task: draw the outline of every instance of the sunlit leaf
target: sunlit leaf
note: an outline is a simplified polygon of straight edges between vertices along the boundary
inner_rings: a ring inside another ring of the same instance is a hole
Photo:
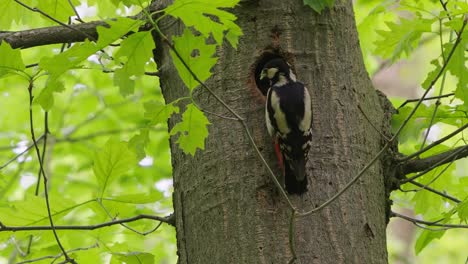
[[[57,78],[62,74],[70,69],[75,68],[90,56],[111,44],[130,31],[138,28],[143,22],[138,20],[134,20],[129,18],[121,18],[114,20],[108,20],[107,22],[111,27],[107,27],[99,26],[97,29],[99,37],[96,43],[88,41],[88,40],[83,43],[74,45],[74,46],[64,52],[51,57],[45,57],[40,61],[39,66],[48,72],[51,76],[51,78]]]
[[[460,220],[466,224],[468,221],[468,198],[466,199],[457,205],[457,210],[458,216],[460,219]]]
[[[455,96],[463,101],[467,110],[468,108],[468,68],[466,64],[468,57],[466,50],[468,43],[467,39],[462,39],[459,44],[455,49],[453,55],[447,65],[447,71],[454,75],[458,79],[455,92]],[[453,49],[454,43],[446,43],[444,46],[444,50],[446,55]]]
[[[138,159],[140,160],[144,158],[146,156],[145,149],[150,141],[149,136],[149,130],[147,129],[142,129],[138,135],[133,136],[130,140],[128,144],[130,149],[132,149],[136,154]]]
[[[166,104],[156,101],[149,101],[144,104],[145,112],[145,118],[149,119],[152,125],[159,124],[166,124],[169,118],[175,113],[179,113],[179,107],[171,103],[172,104]]]
[[[418,254],[429,244],[432,240],[441,238],[445,233],[445,230],[439,231],[423,230],[419,236],[418,237],[415,244],[415,253]]]
[[[24,19],[26,10],[25,8],[18,4],[13,0],[4,0],[0,1],[0,28],[9,28],[12,22],[14,22],[18,23]]]
[[[433,19],[427,19],[419,18],[409,19],[401,18],[400,23],[386,22],[388,29],[390,30],[386,31],[381,30],[377,31],[381,37],[378,41],[375,42],[376,48],[374,52],[384,58],[389,58],[393,61],[399,58],[404,54],[408,56],[417,45],[423,33],[431,32],[431,25],[437,20]]]
[[[203,150],[204,148],[205,140],[208,135],[208,129],[207,127],[210,123],[202,111],[200,111],[194,104],[189,104],[186,109],[182,116],[182,121],[176,124],[172,129],[170,133],[172,135],[178,134],[177,142],[183,151],[188,154],[195,155],[196,150],[199,149]]]
[[[117,202],[136,204],[154,203],[155,202],[163,198],[162,194],[159,192],[155,191],[151,191],[151,192],[140,193],[130,194],[114,195],[110,197],[105,199],[111,200]]]
[[[212,45],[206,44],[205,38],[201,36],[194,36],[190,30],[186,28],[182,36],[178,37],[173,37],[175,48],[182,59],[196,76],[203,82],[209,78],[212,75],[211,70],[216,63],[218,58],[213,57],[216,49],[216,45]],[[176,54],[171,49],[171,56],[180,76],[188,88],[192,90],[200,84],[198,83]]]
[[[153,55],[152,51],[155,47],[150,30],[146,32],[138,32],[129,36],[129,37],[122,41],[120,49],[113,55],[117,60],[125,62],[123,66],[114,76],[114,84],[120,87],[121,94],[125,96],[133,92],[134,85],[130,85],[129,89],[128,79],[138,76],[144,75],[145,71],[145,65]]]
[[[46,204],[44,197],[32,196],[29,195],[23,200],[0,204],[0,210],[1,222],[6,225],[18,226],[25,225],[33,225],[48,224],[48,214]],[[50,195],[51,213],[54,217],[55,221],[66,215],[64,213],[74,208],[76,202],[64,197],[59,197],[55,195]]]
[[[40,0],[37,4],[37,8],[38,8],[42,11],[55,19],[65,23],[67,22],[69,17],[75,15],[71,5],[70,6],[69,0],[63,1],[65,0]],[[74,0],[70,1],[73,5],[78,5],[80,4],[78,0]],[[49,18],[43,17],[44,19],[48,19]]]
[[[1,77],[9,73],[15,73],[19,71],[23,71],[25,70],[25,66],[22,58],[20,49],[12,49],[10,45],[7,42],[3,41],[1,42],[0,43],[0,77]]]
[[[54,103],[54,97],[53,93],[56,92],[61,92],[65,89],[63,83],[60,81],[56,79],[51,79],[51,78],[46,82],[46,87],[42,90],[37,98],[35,98],[35,102],[39,103],[45,111],[49,111],[52,107]]]
[[[113,257],[116,257],[120,262],[128,264],[143,264],[141,263],[148,264],[154,264],[154,255],[147,253],[136,252],[133,252],[129,253],[124,253],[126,254],[120,253],[113,253]]]
[[[240,0],[200,0],[196,1],[188,0],[176,0],[174,3],[165,9],[166,13],[174,17],[181,19],[187,27],[193,27],[202,34],[205,39],[212,35],[216,41],[218,45],[222,44],[224,35],[233,47],[237,47],[238,39],[242,34],[242,32],[239,26],[235,24],[236,16],[222,9],[223,8],[233,8]]]
[[[401,132],[399,137],[401,145],[409,140],[417,140],[423,138],[423,129],[427,129],[431,122],[435,109],[435,105],[428,106],[421,104],[409,122],[405,126]],[[457,112],[451,107],[444,105],[438,107],[434,120],[433,125],[440,122],[456,126],[458,126],[460,120],[464,118],[463,114]],[[392,129],[394,133],[403,123],[413,109],[415,105],[409,105],[402,108],[398,109],[398,113],[392,116]]]
[[[100,192],[101,196],[105,193],[107,187],[118,177],[127,172],[130,168],[136,164],[136,157],[135,153],[130,150],[126,142],[119,142],[114,139],[109,139],[105,145],[101,150],[95,152],[93,170],[98,182],[100,188]]]

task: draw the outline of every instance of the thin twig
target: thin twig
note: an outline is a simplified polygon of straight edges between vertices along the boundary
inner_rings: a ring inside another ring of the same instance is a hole
[[[467,128],[468,128],[468,123],[457,129],[448,135],[438,140],[433,142],[433,143],[418,151],[399,160],[400,162],[404,162],[414,158],[436,146],[439,145],[449,139],[453,137]]]
[[[391,140],[381,132],[373,123],[370,119],[365,113],[359,104],[357,106],[360,111],[365,118],[372,127],[373,127],[375,131],[379,133],[382,138],[383,138],[387,141]]]
[[[290,259],[289,264],[290,264],[294,263],[297,258],[295,247],[294,235],[295,231],[295,216],[296,212],[295,210],[291,210],[291,215],[289,225],[289,243],[290,249],[292,256],[291,261]]]
[[[0,165],[0,170],[1,170],[6,167],[11,163],[16,160],[20,157],[26,153],[32,148],[34,147],[34,144],[30,144],[28,147],[19,153],[9,160],[4,164],[1,167]],[[44,135],[42,135],[36,140],[41,141],[44,137]],[[13,146],[8,148],[11,148],[9,149],[17,148],[17,146]]]
[[[439,191],[427,186],[413,180],[408,181],[408,182],[421,188],[436,194],[450,200],[454,202],[459,203],[462,201],[458,199],[445,193]]]
[[[443,175],[446,170],[447,172],[447,170],[455,161],[456,160],[451,160],[451,162],[450,162],[439,172],[438,173],[436,176],[431,179],[428,183],[424,184],[425,187],[427,187],[437,180],[439,177]],[[423,187],[422,189],[424,189]]]
[[[145,236],[157,230],[162,224],[161,220],[158,225],[154,228],[148,231],[142,232],[139,231],[129,226],[124,223],[120,223],[121,226],[135,233]],[[116,218],[112,216],[110,212],[107,209],[102,202],[102,199],[98,199],[97,202],[104,211],[108,216],[110,219],[115,220]]]
[[[18,0],[13,0],[17,3],[29,10],[35,12],[39,13],[51,20],[57,23],[62,26],[79,33],[80,34],[90,39],[91,40],[96,41],[96,38],[88,34],[66,24],[56,19],[39,9],[35,7],[33,8],[29,6]]]
[[[77,18],[75,19],[78,21],[84,23],[84,22],[81,18],[78,12],[75,7],[75,6],[72,2],[72,0],[68,0],[69,4],[73,10]]]
[[[394,139],[393,137],[374,157],[370,162],[368,162],[364,168],[360,170],[358,174],[349,182],[338,192],[333,196],[319,206],[309,211],[302,213],[298,213],[297,216],[301,216],[301,217],[310,215],[311,214],[315,213],[321,210],[330,204],[338,198],[351,187],[354,183],[358,181],[361,176],[376,162],[387,149],[390,145],[390,144]]]
[[[119,225],[123,223],[127,223],[137,221],[142,219],[146,219],[158,221],[174,226],[175,224],[175,219],[173,214],[165,217],[154,216],[154,215],[141,214],[133,217],[114,220],[107,222],[102,223],[93,225],[84,225],[80,226],[74,225],[58,225],[53,228],[59,230],[93,230],[111,226],[115,225]],[[0,232],[16,232],[29,231],[50,230],[54,229],[50,226],[7,226],[0,222]]]
[[[391,214],[392,217],[398,217],[406,220],[415,224],[422,224],[428,226],[436,226],[450,228],[468,228],[468,225],[454,224],[442,224],[435,222],[431,222],[417,219],[406,216],[392,211]]]
[[[144,75],[151,76],[155,76],[160,77],[160,73],[158,72],[144,72]],[[114,73],[115,71],[116,70],[107,69],[103,69],[102,72],[105,73]],[[87,68],[83,68],[81,69],[85,69]],[[91,67],[90,69],[92,69]]]
[[[44,192],[47,210],[49,221],[56,241],[64,256],[66,261],[70,263],[77,263],[68,256],[66,251],[61,243],[56,231],[54,227],[54,223],[52,218],[49,199],[48,190],[48,180],[44,170],[42,160],[43,162],[43,156],[41,159],[41,155],[37,141],[35,135],[34,125],[33,120],[33,111],[32,107],[33,101],[33,81],[31,80],[29,84],[28,90],[29,94],[29,108],[30,130],[31,136],[39,163],[40,171],[39,175],[42,173],[44,185]],[[45,139],[46,137],[46,133],[44,133]]]
[[[444,94],[444,95],[429,97],[425,98],[424,101],[430,100],[434,100],[448,97],[453,96],[456,94],[454,93],[453,93]],[[408,99],[402,104],[397,108],[399,109],[405,106],[406,104],[414,102],[416,102],[420,99]]]
[[[44,162],[46,153],[47,143],[47,137],[49,133],[48,120],[48,112],[46,111],[44,115],[44,126],[45,130],[43,135],[44,137],[42,153],[41,157],[43,158],[39,161],[40,163],[40,167],[44,167]],[[41,179],[41,169],[39,169],[37,175],[37,180],[35,192],[35,196],[38,196]]]
[[[424,138],[423,136],[423,141],[421,144],[420,150],[423,149],[426,143],[428,137],[433,125],[435,120],[436,114],[441,103],[440,100],[441,102],[440,96],[442,95],[444,88],[447,72],[444,72],[441,83],[440,88],[439,94],[439,98],[437,98],[433,112],[428,126]],[[440,29],[439,34],[440,38],[440,47],[442,56],[442,60],[444,64],[446,59],[445,56],[443,49],[443,41],[442,32],[441,27],[442,29],[442,23],[440,19],[439,21]]]
[[[63,256],[63,255],[64,254],[60,253],[54,256],[46,256],[38,258],[17,262],[17,264],[20,264],[31,263],[47,259],[57,259]],[[83,251],[99,247],[99,244],[97,243],[88,247],[83,247],[72,249],[67,251],[67,253],[70,253],[78,251]]]

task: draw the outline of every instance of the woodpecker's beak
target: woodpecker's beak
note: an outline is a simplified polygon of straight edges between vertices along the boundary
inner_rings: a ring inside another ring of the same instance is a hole
[[[267,70],[265,67],[261,72],[260,76],[260,80],[262,80],[267,77],[268,73],[267,75]]]

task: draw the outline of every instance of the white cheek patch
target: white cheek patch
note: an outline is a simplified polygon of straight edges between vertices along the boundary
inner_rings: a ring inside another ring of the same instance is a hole
[[[286,118],[280,107],[280,103],[279,98],[276,93],[273,90],[271,93],[271,104],[274,111],[274,117],[280,134],[288,134],[290,131],[289,127],[288,127]]]
[[[278,71],[278,69],[276,68],[269,68],[267,71],[267,75],[269,79],[273,79],[275,75]]]
[[[310,129],[311,125],[312,117],[311,102],[310,95],[306,87],[304,87],[304,116],[302,120],[299,125],[300,130],[303,131],[307,131]]]

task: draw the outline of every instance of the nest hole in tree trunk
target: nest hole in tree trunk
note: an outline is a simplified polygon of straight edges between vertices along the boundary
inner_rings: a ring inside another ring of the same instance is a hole
[[[284,51],[280,48],[267,48],[257,57],[255,61],[251,67],[250,74],[250,79],[255,80],[256,87],[264,97],[266,97],[268,90],[270,86],[268,80],[260,80],[260,74],[265,65],[271,60],[279,58],[283,59],[291,65],[293,72],[295,72],[294,67],[293,60],[291,54]]]

